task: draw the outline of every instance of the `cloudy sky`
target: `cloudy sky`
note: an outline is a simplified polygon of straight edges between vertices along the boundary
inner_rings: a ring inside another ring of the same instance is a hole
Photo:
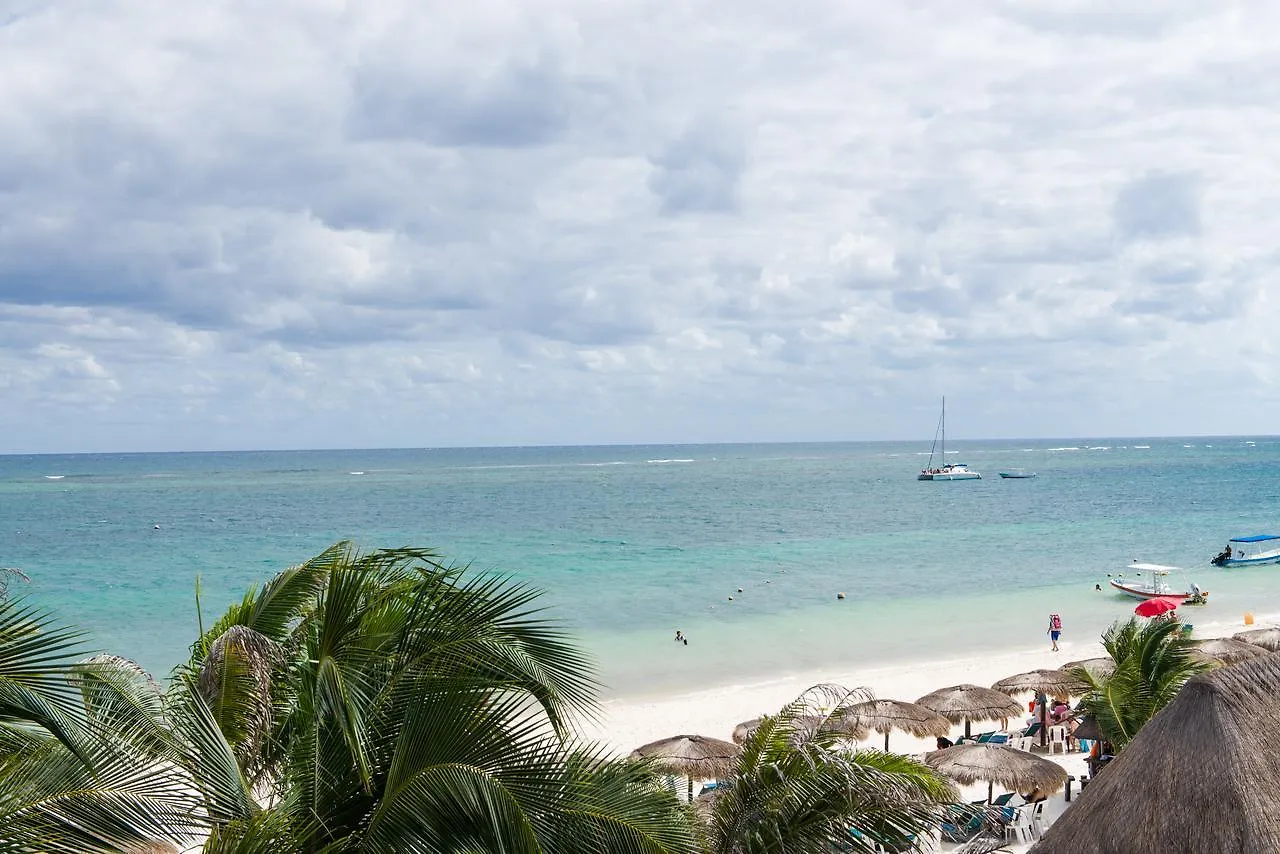
[[[947,393],[954,437],[1274,433],[1280,420],[1277,257],[1280,88],[1278,4],[1051,0],[886,3],[857,0],[470,0],[466,2],[293,0],[0,0],[0,452],[906,438],[932,437],[938,394]]]

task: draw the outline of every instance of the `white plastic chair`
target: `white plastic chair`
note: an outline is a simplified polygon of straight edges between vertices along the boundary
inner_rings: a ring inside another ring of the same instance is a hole
[[[1031,736],[1022,736],[1015,739],[1011,740],[1010,745],[1016,749],[1028,752],[1032,750],[1035,742],[1035,738]]]
[[[1027,805],[1016,809],[1012,820],[1005,825],[1005,836],[1007,841],[1022,842],[1033,842],[1037,837],[1034,821],[1034,810],[1036,805]]]
[[[1066,727],[1062,725],[1056,725],[1048,728],[1048,744],[1047,742],[1048,753],[1051,754],[1058,750],[1065,755],[1068,751],[1067,734]]]
[[[1035,804],[1031,819],[1032,828],[1034,835],[1037,840],[1043,837],[1045,830],[1043,820],[1044,802],[1042,801]]]

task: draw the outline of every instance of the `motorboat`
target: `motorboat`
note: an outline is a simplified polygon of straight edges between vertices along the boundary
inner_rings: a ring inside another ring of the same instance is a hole
[[[1280,535],[1268,534],[1259,534],[1250,536],[1230,539],[1226,547],[1210,561],[1213,565],[1227,567],[1280,563]]]
[[[1182,571],[1176,567],[1134,561],[1125,568],[1133,573],[1132,577],[1121,574],[1109,578],[1109,584],[1114,590],[1137,599],[1170,598],[1180,598],[1201,603],[1208,596],[1208,592],[1200,589],[1198,585],[1191,583],[1184,589],[1176,589],[1167,582],[1166,578],[1170,573]]]
[[[953,481],[981,479],[981,474],[971,470],[963,463],[945,464],[946,451],[945,446],[945,395],[942,399],[942,409],[939,423],[929,455],[929,460],[926,466],[916,478],[920,481]],[[932,464],[937,451],[942,464],[936,467]],[[939,436],[941,440],[941,446],[939,451]]]
[[[1035,472],[1029,472],[1019,469],[1006,472],[1006,471],[999,472],[999,477],[1003,479],[1029,479],[1037,477]]]

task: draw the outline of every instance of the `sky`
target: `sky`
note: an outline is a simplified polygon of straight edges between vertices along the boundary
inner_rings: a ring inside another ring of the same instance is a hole
[[[1279,433],[1277,250],[1280,113],[1280,4],[1024,0],[883,3],[860,0],[506,0],[432,1],[0,0],[0,452],[893,439],[932,438],[940,395],[947,394],[950,438]]]

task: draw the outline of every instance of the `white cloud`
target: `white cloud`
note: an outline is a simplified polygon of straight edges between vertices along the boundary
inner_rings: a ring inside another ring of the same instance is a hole
[[[783,7],[757,3],[554,0],[353,4],[32,0],[0,14],[0,367],[5,443],[9,450],[893,437],[927,432],[936,394],[950,394],[970,435],[1264,431],[1280,416],[1270,330],[1277,324],[1270,227],[1280,207],[1264,190],[1280,176],[1267,142],[1280,127],[1280,88],[1271,40],[1280,12],[1269,3],[1040,2],[894,5],[809,0]],[[1249,412],[1219,405],[1247,393]]]

